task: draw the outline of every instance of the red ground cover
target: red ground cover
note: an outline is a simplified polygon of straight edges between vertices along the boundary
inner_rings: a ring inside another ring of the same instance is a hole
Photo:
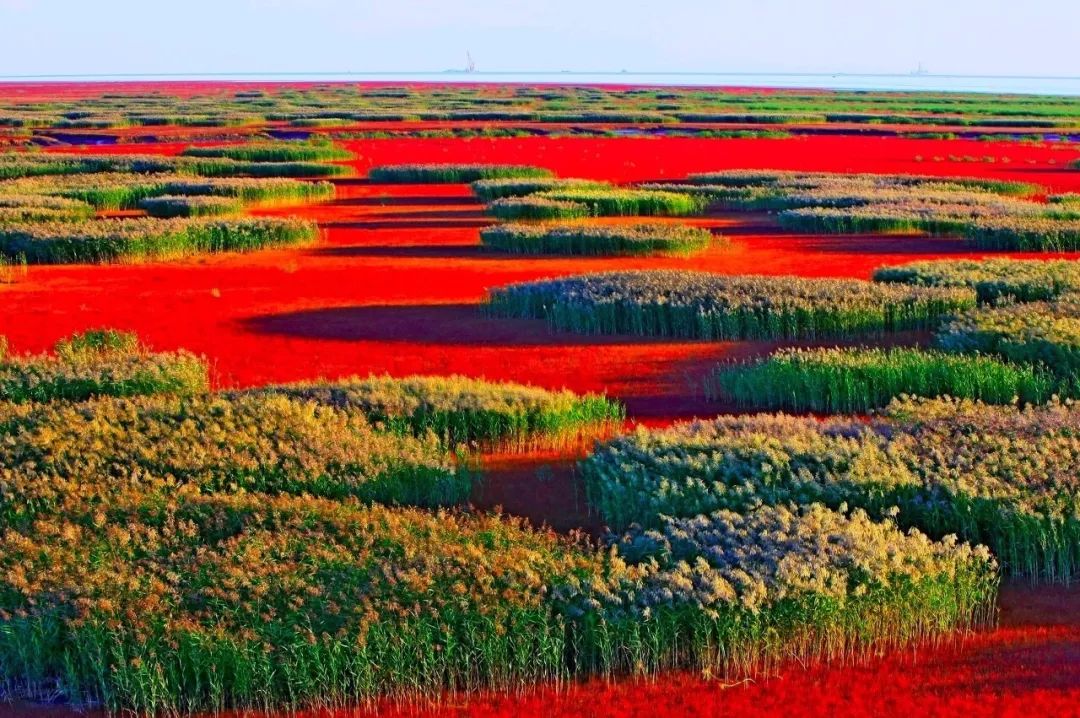
[[[344,179],[335,203],[265,212],[311,216],[325,227],[325,239],[313,247],[143,265],[34,267],[15,284],[0,285],[0,331],[17,351],[44,351],[59,337],[95,326],[136,330],[157,349],[187,348],[211,358],[219,386],[235,386],[354,374],[460,373],[586,391],[605,391],[626,401],[632,417],[653,424],[717,411],[702,399],[701,378],[720,358],[753,354],[768,347],[747,343],[666,342],[550,333],[542,322],[486,319],[477,306],[487,289],[515,281],[602,269],[661,267],[702,269],[719,272],[865,277],[878,265],[943,256],[974,256],[961,241],[918,237],[825,237],[783,234],[764,216],[721,215],[695,220],[724,232],[733,244],[691,259],[519,259],[486,252],[478,243],[477,229],[490,222],[464,186],[379,186],[362,179]],[[1003,627],[960,644],[876,660],[863,665],[784,670],[771,680],[730,688],[692,676],[667,676],[655,683],[599,683],[511,698],[447,699],[440,714],[456,716],[815,715],[953,716],[1080,715],[1080,594],[1075,590],[1010,588],[1003,599]],[[547,166],[562,175],[626,181],[679,179],[690,172],[742,167],[969,175],[1039,182],[1050,191],[1080,191],[1080,173],[1063,168],[1080,153],[1069,147],[976,142],[821,136],[782,140],[634,139],[411,139],[350,142],[358,175],[377,164],[412,162],[515,162]],[[589,524],[565,454],[490,460],[494,471],[480,500],[565,528]],[[92,151],[176,152],[182,145],[95,147]]]
[[[489,222],[464,186],[382,186],[342,179],[337,202],[300,210],[326,227],[326,241],[314,247],[159,264],[94,267],[33,267],[24,281],[0,287],[6,311],[0,317],[0,330],[16,349],[42,351],[63,335],[89,327],[110,326],[136,330],[158,348],[186,347],[211,357],[222,386],[357,374],[461,373],[591,391],[606,391],[627,400],[633,416],[651,420],[708,413],[698,390],[703,372],[719,358],[755,350],[742,344],[649,341],[550,334],[541,323],[483,318],[476,306],[488,288],[533,278],[613,268],[680,267],[723,272],[865,277],[878,265],[942,255],[960,256],[968,252],[961,241],[912,237],[815,237],[779,233],[765,217],[721,216],[698,221],[721,229],[734,243],[694,259],[518,259],[487,252],[477,245],[477,229]],[[498,139],[377,140],[351,142],[358,174],[377,164],[419,161],[530,162],[553,168],[560,174],[617,180],[678,179],[689,172],[732,167],[756,167],[977,175],[1038,181],[1054,191],[1080,190],[1080,173],[1061,168],[1078,153],[1049,146],[864,138],[809,137],[791,140],[619,139]],[[176,152],[182,144],[116,146],[91,150]],[[993,163],[948,160],[991,153],[1000,159]]]

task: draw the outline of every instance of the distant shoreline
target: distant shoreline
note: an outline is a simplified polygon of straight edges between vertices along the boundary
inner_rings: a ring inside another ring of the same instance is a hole
[[[966,92],[981,93],[1080,96],[1080,77],[1044,76],[940,75],[935,74],[791,73],[627,72],[468,72],[461,70],[448,70],[439,72],[391,72],[369,73],[345,72],[251,73],[74,74],[0,75],[0,83],[55,83],[192,82],[251,82],[262,83],[315,82],[489,84],[599,85],[715,87],[726,87],[876,91]]]

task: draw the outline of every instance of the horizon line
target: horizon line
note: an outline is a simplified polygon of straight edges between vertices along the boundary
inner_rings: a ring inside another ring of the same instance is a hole
[[[471,71],[455,68],[437,70],[384,71],[380,70],[242,71],[170,72],[145,73],[141,72],[0,74],[0,80],[28,80],[54,78],[113,78],[117,77],[174,78],[224,77],[351,76],[481,75],[492,76],[569,75],[692,76],[760,77],[810,77],[901,78],[1035,80],[1080,80],[1080,76],[1031,74],[1011,75],[921,72],[877,72],[733,71],[689,70],[666,71],[606,70],[481,70]]]

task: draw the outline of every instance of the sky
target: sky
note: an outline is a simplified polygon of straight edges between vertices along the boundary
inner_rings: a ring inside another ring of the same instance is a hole
[[[422,72],[464,67],[466,50],[472,53],[480,71],[780,72],[908,73],[920,64],[934,74],[1080,76],[1080,2],[1073,0],[659,0],[183,0],[0,0],[0,75],[345,72]]]

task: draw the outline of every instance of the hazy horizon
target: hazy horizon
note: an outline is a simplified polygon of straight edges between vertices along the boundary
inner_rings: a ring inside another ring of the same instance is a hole
[[[479,70],[490,72],[589,72],[765,74],[904,74],[921,66],[932,75],[1022,77],[1080,77],[1080,57],[1070,50],[1080,18],[1080,4],[1037,0],[1021,8],[1006,0],[947,3],[916,0],[897,6],[852,5],[848,0],[825,0],[793,6],[783,0],[732,3],[671,2],[663,6],[631,0],[586,3],[557,0],[539,3],[516,0],[481,0],[459,4],[427,0],[401,0],[391,5],[370,0],[243,0],[231,3],[191,0],[179,8],[130,0],[113,0],[75,5],[59,0],[0,0],[0,19],[7,41],[0,49],[0,76],[261,74],[429,72],[464,68],[466,51],[472,54]]]

